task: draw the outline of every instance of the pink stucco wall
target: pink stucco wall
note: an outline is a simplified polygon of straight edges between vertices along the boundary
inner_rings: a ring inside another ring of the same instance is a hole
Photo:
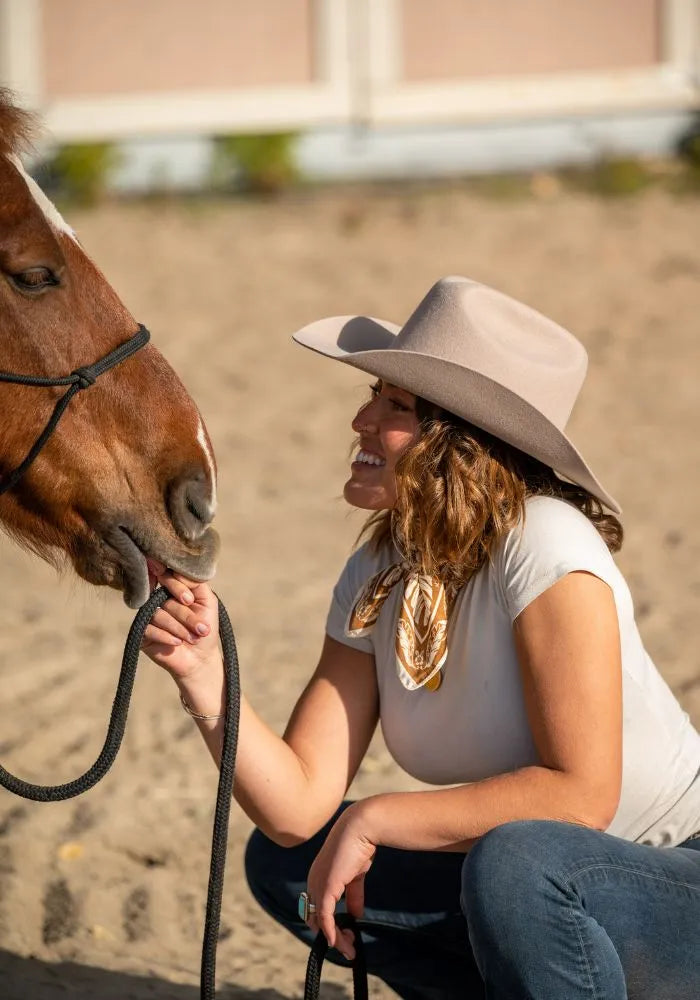
[[[660,59],[659,0],[487,0],[400,0],[402,23],[402,55],[404,79],[411,81],[612,69],[652,65]]]
[[[105,0],[42,0],[42,38],[44,87],[48,98],[191,89],[226,89],[249,86],[279,86],[310,83],[313,78],[313,0]]]

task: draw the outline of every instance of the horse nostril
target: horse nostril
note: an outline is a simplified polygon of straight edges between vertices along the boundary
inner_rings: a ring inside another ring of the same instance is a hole
[[[186,503],[187,509],[192,516],[197,520],[203,523],[207,523],[205,518],[196,507],[191,498],[187,495]]]
[[[179,535],[189,541],[194,541],[204,534],[212,520],[214,512],[212,503],[210,486],[206,477],[199,473],[193,476],[181,479],[172,484],[167,496],[167,504],[171,520]]]

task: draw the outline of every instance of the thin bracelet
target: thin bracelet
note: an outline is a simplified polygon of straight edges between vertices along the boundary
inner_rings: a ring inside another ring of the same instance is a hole
[[[186,701],[183,694],[180,692],[180,700],[183,708],[192,718],[199,720],[210,721],[219,720],[225,718],[225,715],[212,715],[200,714],[193,711]]]

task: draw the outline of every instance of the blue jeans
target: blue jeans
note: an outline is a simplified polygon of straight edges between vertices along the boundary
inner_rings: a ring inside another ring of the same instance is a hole
[[[698,1000],[700,996],[700,838],[675,848],[657,848],[640,845],[576,825],[551,821],[517,821],[498,826],[483,837],[468,854],[403,851],[380,847],[366,879],[364,917],[360,922],[369,970],[407,1000],[584,1000]],[[297,915],[297,896],[305,888],[308,870],[333,822],[307,842],[295,848],[280,848],[256,830],[246,851],[246,872],[251,891],[262,907],[296,937],[310,944],[313,936]],[[339,965],[348,965],[338,952],[330,951],[328,959]]]

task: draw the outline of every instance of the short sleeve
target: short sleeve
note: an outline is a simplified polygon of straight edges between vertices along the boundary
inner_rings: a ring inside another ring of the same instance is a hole
[[[553,497],[535,497],[527,502],[524,522],[510,532],[495,554],[494,563],[502,599],[512,623],[533,600],[570,572],[585,571],[597,576],[610,586],[614,593],[619,590],[619,574],[609,550],[595,527],[583,513],[567,502]]]
[[[374,649],[371,636],[358,638],[350,637],[345,634],[345,627],[350,611],[361,588],[377,570],[377,560],[370,554],[366,544],[353,554],[346,564],[334,588],[326,623],[326,632],[333,639],[364,652],[374,654]]]

